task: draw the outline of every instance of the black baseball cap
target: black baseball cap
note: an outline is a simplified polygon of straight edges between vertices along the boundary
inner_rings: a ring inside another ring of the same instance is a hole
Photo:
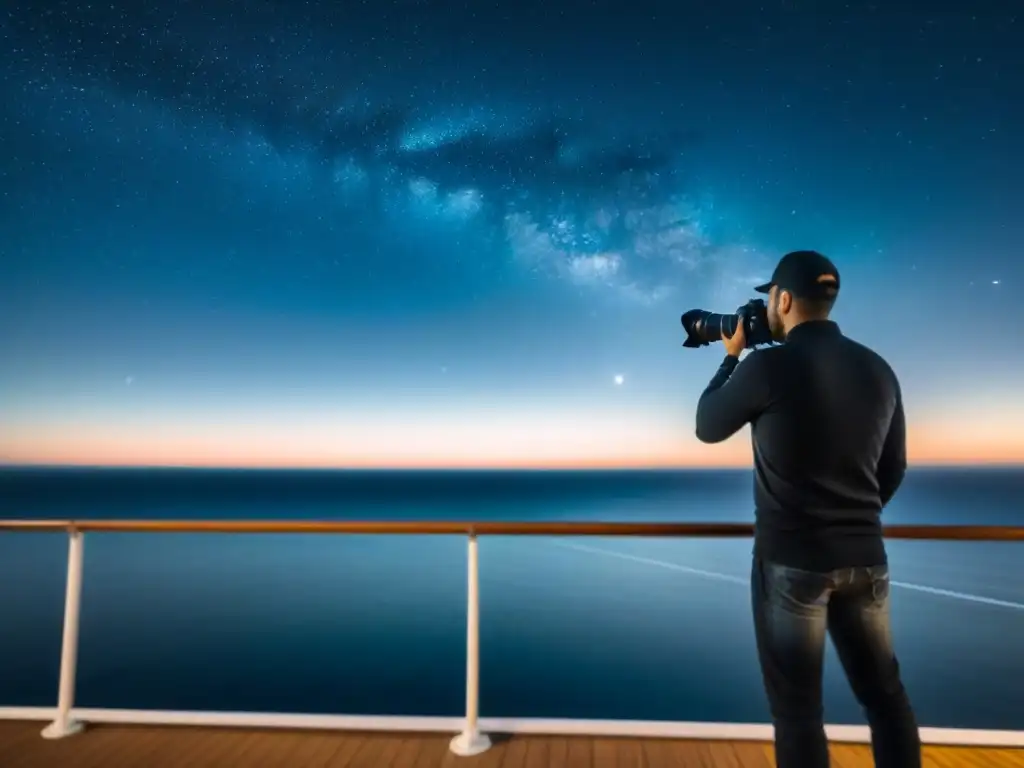
[[[837,295],[840,284],[839,272],[832,261],[819,252],[807,250],[791,252],[782,257],[774,271],[769,282],[755,288],[756,292],[768,294],[773,286],[790,292],[795,298],[808,299],[832,299]]]

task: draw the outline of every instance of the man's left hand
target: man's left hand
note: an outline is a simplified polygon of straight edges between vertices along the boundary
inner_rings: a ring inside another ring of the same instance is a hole
[[[727,355],[738,358],[746,347],[745,332],[742,319],[740,319],[732,336],[727,336],[723,328],[721,336]]]

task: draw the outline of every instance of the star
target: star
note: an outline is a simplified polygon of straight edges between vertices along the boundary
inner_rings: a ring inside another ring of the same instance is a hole
[[[620,374],[614,376],[614,381],[615,385],[620,386],[624,383],[624,376]]]

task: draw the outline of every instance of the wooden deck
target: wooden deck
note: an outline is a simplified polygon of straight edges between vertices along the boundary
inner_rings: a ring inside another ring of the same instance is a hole
[[[74,737],[52,743],[40,737],[41,723],[0,722],[0,765],[4,768],[458,768],[562,768],[772,768],[771,745],[752,743],[540,737],[514,737],[502,740],[488,752],[475,758],[460,758],[448,753],[449,737],[430,735],[373,734],[121,726],[95,726]],[[1024,750],[926,747],[925,765],[934,768],[1024,768]],[[867,746],[838,745],[833,748],[833,765],[837,768],[868,768],[873,764]]]

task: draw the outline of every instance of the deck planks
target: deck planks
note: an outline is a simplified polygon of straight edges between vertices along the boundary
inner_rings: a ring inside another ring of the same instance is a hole
[[[270,730],[120,726],[95,726],[72,738],[49,742],[40,737],[41,723],[0,722],[0,766],[7,768],[243,768],[684,768],[774,768],[771,745],[751,742],[718,742],[566,737],[499,737],[491,750],[474,758],[459,758],[448,751],[450,737],[441,735]],[[1024,750],[930,747],[925,750],[925,768],[1024,768]],[[833,768],[870,768],[873,764],[867,746],[841,744],[832,746]]]

